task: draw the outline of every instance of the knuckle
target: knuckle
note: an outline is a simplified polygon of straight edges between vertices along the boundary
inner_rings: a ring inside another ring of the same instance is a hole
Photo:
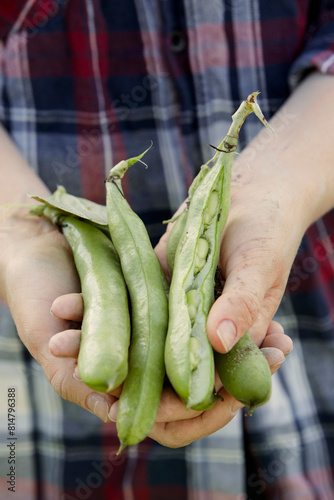
[[[49,381],[55,392],[61,397],[66,400],[68,400],[68,398],[66,392],[66,383],[65,378],[62,373],[60,369],[56,369],[49,378]]]
[[[231,301],[234,307],[237,309],[240,327],[244,329],[248,329],[256,320],[259,314],[260,308],[260,302],[259,298],[256,293],[250,292],[240,294],[236,297],[231,298]]]
[[[176,435],[172,435],[174,436],[170,436],[166,441],[166,442],[165,446],[173,449],[177,449],[188,445],[190,443],[187,441],[185,441]]]
[[[180,422],[166,422],[161,426],[159,425],[152,428],[149,434],[149,436],[160,444],[164,446],[169,448],[176,449],[188,445],[192,440],[186,440],[185,435],[184,428],[180,429]]]
[[[61,385],[60,374],[58,369],[57,369],[48,377],[51,385],[57,394],[61,395],[60,391]]]
[[[180,427],[177,422],[169,426],[169,429],[168,436],[166,436],[167,446],[174,449],[186,446],[187,445],[192,441],[190,440],[185,438],[185,435],[184,428],[178,428]]]

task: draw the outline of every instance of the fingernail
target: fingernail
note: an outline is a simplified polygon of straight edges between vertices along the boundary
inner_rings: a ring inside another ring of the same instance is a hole
[[[293,350],[293,346],[294,348],[293,344],[291,348],[289,348],[291,349],[285,352],[283,352],[285,356],[288,356]]]
[[[231,412],[233,415],[237,413],[240,409],[244,407],[244,405],[237,400],[234,400],[231,406]]]
[[[57,356],[57,355],[59,352],[58,346],[57,343],[53,337],[52,336],[49,342],[49,350],[52,355]]]
[[[82,381],[82,380],[79,373],[78,365],[76,365],[76,366],[73,373],[73,377],[78,381]]]
[[[265,348],[261,348],[261,351],[265,356],[271,367],[276,367],[281,365],[284,361],[285,360],[284,355],[279,349],[270,347],[263,347]]]
[[[108,404],[106,400],[100,395],[96,393],[91,393],[87,396],[86,403],[87,407],[99,418],[104,422],[108,422]]]
[[[284,363],[285,359],[285,358],[271,365],[272,368],[275,368],[280,366]]]
[[[224,348],[227,353],[231,348],[232,348],[235,343],[236,337],[236,327],[234,323],[230,320],[224,320],[218,325],[217,334],[218,336],[221,341]]]
[[[116,401],[111,407],[109,411],[109,415],[108,415],[110,420],[114,422],[116,422],[117,416],[118,402]]]

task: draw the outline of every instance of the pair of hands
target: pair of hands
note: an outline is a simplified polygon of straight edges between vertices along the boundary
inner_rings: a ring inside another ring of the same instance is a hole
[[[268,138],[267,130],[260,133],[239,156],[233,167],[233,184],[231,210],[222,240],[220,266],[226,280],[223,294],[213,305],[208,318],[207,331],[211,342],[216,351],[225,352],[247,329],[257,344],[263,348],[272,372],[276,371],[292,348],[292,342],[284,333],[282,327],[272,320],[281,300],[292,264],[302,237],[309,225],[334,207],[333,193],[334,173],[332,166],[334,144],[331,139],[332,115],[327,109],[334,97],[333,76],[314,73],[305,78],[284,105],[271,120],[272,127],[279,133],[279,139]],[[80,287],[70,250],[63,236],[47,221],[23,217],[16,211],[0,224],[0,293],[9,305],[21,339],[32,355],[42,366],[49,381],[59,395],[98,415],[104,420],[114,418],[119,390],[107,395],[95,394],[79,380],[74,378],[79,340],[78,330],[72,328],[74,323],[82,318],[82,304],[79,293]],[[164,390],[157,419],[150,436],[166,446],[175,447],[182,446],[210,434],[227,424],[241,406],[223,390],[218,379],[216,389],[224,398],[224,402],[218,401],[213,408],[203,413],[187,411],[171,390]],[[11,155],[4,155],[2,170],[3,185],[11,186],[2,191],[2,199],[15,188],[19,193],[34,192],[33,186],[41,185],[5,140],[2,152],[12,151]],[[167,236],[163,236],[155,251],[163,265]]]
[[[79,324],[82,319],[83,305],[80,293],[80,285],[70,249],[65,239],[49,221],[22,215],[18,212],[11,216],[7,228],[0,233],[7,239],[6,251],[1,260],[0,269],[2,277],[1,291],[10,308],[21,339],[32,355],[41,365],[54,390],[62,397],[94,413],[105,422],[116,419],[117,403],[121,388],[106,394],[95,393],[82,382],[78,376],[76,359],[78,355],[80,336]],[[233,187],[230,215],[222,238],[220,266],[226,280],[223,295],[212,305],[207,324],[207,331],[211,342],[216,351],[227,352],[247,329],[257,344],[262,348],[273,374],[278,368],[292,348],[291,339],[285,335],[281,326],[272,320],[283,294],[288,276],[303,232],[291,215],[287,201],[291,193],[281,192],[280,199],[268,192],[268,185],[246,183]],[[231,420],[242,406],[225,391],[218,377],[216,381],[216,391],[223,396],[223,401],[217,401],[213,408],[205,412],[188,410],[169,387],[163,392],[156,422],[149,436],[167,447],[179,447],[217,431]],[[166,270],[165,249],[170,226],[156,248],[157,255]]]

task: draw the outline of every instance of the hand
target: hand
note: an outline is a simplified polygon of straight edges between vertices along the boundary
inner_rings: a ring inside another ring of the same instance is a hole
[[[273,176],[269,180],[268,185],[264,182],[246,182],[240,185],[240,165],[234,169],[239,183],[232,188],[232,198],[229,216],[222,238],[219,266],[225,281],[223,292],[213,305],[208,316],[207,333],[214,349],[223,353],[229,351],[242,335],[248,330],[257,345],[261,344],[282,298],[291,267],[306,226],[302,217],[298,223],[298,204],[291,189],[284,190],[275,184]],[[165,257],[167,241],[172,225],[170,223],[155,250],[167,275],[169,275]]]
[[[203,412],[188,410],[175,393],[170,387],[166,387],[163,391],[156,421],[149,435],[153,439],[165,446],[173,448],[183,446],[208,435],[216,431],[228,423],[243,406],[224,390],[218,376],[216,376],[215,390],[223,397],[223,401],[218,400],[210,410]],[[286,355],[292,350],[292,340],[284,334],[283,329],[278,323],[273,321],[270,324],[261,348],[270,366],[272,374],[276,372],[283,362]],[[66,359],[70,358],[74,360],[78,357],[80,341],[80,330],[69,329],[55,334],[51,339],[49,344],[52,355]],[[83,313],[83,302],[80,292],[58,297],[52,304],[52,313],[57,317],[69,321],[82,321]],[[110,397],[106,405],[98,406],[96,415],[104,421],[117,421],[117,398],[119,394],[114,393],[114,397]],[[75,372],[77,377],[79,376],[76,367]]]
[[[172,389],[166,388],[163,392],[156,422],[149,435],[149,436],[165,446],[174,447],[184,446],[196,440],[213,433],[229,423],[243,406],[225,391],[216,373],[215,389],[217,393],[223,397],[223,401],[217,401],[211,409],[204,412],[199,412],[192,410],[186,410],[185,405],[181,402]],[[272,309],[269,298],[268,312],[258,313],[259,320],[252,323],[253,317],[250,318],[249,329],[246,322],[237,315],[241,312],[247,314],[248,310],[243,300],[244,290],[236,277],[237,286],[231,285],[232,292],[226,299],[227,305],[226,310],[232,314],[237,311],[233,307],[239,301],[245,307],[246,311],[241,308],[237,312],[236,316],[231,316],[240,327],[239,338],[248,329],[269,363],[272,375],[276,372],[293,346],[290,337],[284,334],[282,326],[278,323],[272,320],[275,306],[277,308],[285,287],[284,279],[288,277],[289,261],[287,261],[287,275],[282,277],[281,286],[275,295],[273,290],[273,304]],[[235,260],[237,269],[239,264],[241,269],[240,276],[249,275],[250,284],[256,283],[257,268],[261,263],[265,274],[267,269],[263,264],[264,254],[257,253],[256,246],[262,247],[262,240],[255,240],[253,248],[249,247],[251,252],[249,262],[250,269],[248,269],[247,262],[248,253],[247,246],[243,247],[239,244],[237,236],[245,233],[238,230],[245,230],[236,213],[235,218],[242,226],[232,225],[232,235],[235,235],[236,254],[240,245],[239,259]],[[155,250],[166,273],[167,271],[165,257],[167,240],[171,226],[170,224]],[[219,303],[226,298],[222,296],[214,303],[207,322],[214,320],[219,321],[220,308]],[[214,345],[217,351],[226,352],[218,337],[218,348]],[[117,402],[111,410],[112,416],[116,415]],[[220,264],[224,273],[225,260],[221,257]],[[255,256],[259,255],[259,261],[253,270],[251,264],[257,262]],[[252,243],[253,231],[249,230],[249,238]],[[254,213],[255,218],[254,227],[258,218],[258,213]],[[220,257],[224,256],[223,245]],[[224,295],[226,292],[226,282],[224,288]],[[216,316],[212,318],[212,311]],[[270,239],[265,231],[266,238]],[[233,302],[229,303],[232,296]],[[265,215],[262,219],[265,223]],[[227,247],[230,241],[226,241]],[[265,299],[263,304],[267,306]],[[211,341],[210,333],[208,329],[209,336]]]
[[[117,399],[110,395],[101,395],[92,391],[82,382],[75,379],[73,375],[77,361],[72,358],[57,358],[50,353],[49,342],[53,335],[60,331],[67,330],[74,324],[66,319],[57,318],[49,312],[54,299],[60,295],[80,291],[80,284],[74,264],[71,251],[63,235],[48,221],[35,217],[15,215],[2,222],[0,234],[0,244],[2,249],[0,259],[0,267],[2,280],[0,284],[0,290],[10,309],[20,337],[23,343],[43,368],[46,376],[57,393],[63,398],[77,404],[89,411],[101,413],[103,409]]]
[[[207,323],[207,332],[214,349],[220,352],[228,352],[245,332],[249,331],[255,342],[260,345],[281,301],[292,265],[303,235],[307,228],[307,223],[295,195],[293,188],[289,186],[285,189],[280,186],[281,181],[278,177],[272,176],[268,181],[242,183],[232,189],[232,196],[230,214],[223,234],[219,266],[225,281],[223,293],[212,306]]]
[[[308,227],[334,206],[333,190],[334,172],[332,165],[334,142],[328,139],[332,124],[332,117],[328,110],[328,105],[334,95],[332,76],[314,72],[308,75],[269,122],[277,133],[277,138],[264,128],[235,159],[233,170],[231,207],[221,246],[220,267],[226,281],[223,294],[213,305],[207,321],[207,332],[213,347],[220,352],[227,352],[247,330],[259,345],[282,298],[289,273],[302,238]],[[163,263],[163,248],[166,243],[169,227],[159,244],[159,253]]]
[[[277,137],[272,136],[264,128],[236,159],[233,170],[231,209],[222,240],[220,266],[226,281],[223,294],[212,307],[207,324],[208,337],[216,351],[227,352],[247,329],[259,344],[280,303],[292,265],[302,238],[308,227],[334,206],[333,191],[334,173],[332,162],[334,143],[327,140],[332,118],[326,109],[334,93],[331,76],[314,72],[304,80],[270,121],[271,125],[277,132]]]
[[[217,431],[229,423],[235,416],[243,406],[224,389],[220,380],[216,372],[215,388],[216,392],[223,398],[222,401],[217,400],[213,407],[207,411],[201,412],[193,410],[187,410],[185,406],[176,395],[172,389],[168,388],[164,389],[156,421],[149,435],[153,439],[165,446],[176,448],[188,445],[192,442],[207,436]],[[290,338],[284,334],[283,329],[277,322],[271,322],[261,347],[262,351],[270,365],[271,373],[274,374],[282,364],[285,358],[292,349],[292,342]],[[117,402],[111,412],[116,411]]]

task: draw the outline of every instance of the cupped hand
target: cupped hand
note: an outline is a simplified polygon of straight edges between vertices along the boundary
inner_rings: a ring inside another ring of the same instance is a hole
[[[214,303],[210,311],[207,324],[207,332],[214,349],[220,352],[227,352],[245,332],[249,331],[256,343],[261,349],[267,360],[272,374],[277,371],[293,347],[292,339],[285,334],[282,326],[273,319],[282,297],[293,260],[303,233],[303,226],[292,235],[283,215],[275,198],[270,199],[266,188],[262,206],[257,207],[255,200],[258,193],[254,191],[254,200],[245,198],[243,192],[234,191],[230,215],[223,235],[219,265],[225,281],[222,295]],[[211,434],[228,424],[243,406],[224,389],[216,372],[215,390],[221,397],[210,410],[202,412],[187,409],[171,388],[164,389],[156,422],[150,433],[151,437],[165,446],[180,447]],[[167,239],[172,226],[170,223],[155,250],[167,275],[168,271],[165,258]],[[227,331],[231,325],[234,331],[232,342],[228,343],[226,331],[220,332],[219,327],[223,320],[227,321]],[[117,405],[115,402],[112,411],[114,416]],[[286,241],[290,236],[290,246]]]
[[[257,344],[262,348],[273,374],[276,371],[292,348],[291,339],[284,334],[282,327],[272,320],[281,300],[292,264],[305,228],[303,219],[296,225],[296,219],[299,214],[297,204],[295,204],[295,217],[291,217],[293,207],[293,198],[288,190],[281,189],[274,183],[271,191],[269,182],[258,182],[255,189],[252,184],[247,182],[233,188],[230,214],[223,236],[221,248],[220,266],[225,282],[223,293],[213,305],[208,318],[207,329],[211,343],[217,351],[226,352],[247,329]],[[188,411],[170,387],[164,389],[156,422],[150,433],[151,437],[165,446],[174,447],[183,446],[212,433],[230,422],[242,405],[226,392],[216,377],[216,391],[223,397],[223,401],[217,401],[213,408],[204,412]],[[81,334],[75,330],[61,332],[54,336],[50,345],[51,351],[55,356],[77,356]],[[80,321],[82,317],[82,300],[79,294],[57,298],[52,307],[53,314],[66,320]],[[157,254],[165,270],[165,247],[170,227],[156,248]],[[108,405],[108,420],[117,419],[117,401]],[[230,343],[227,334],[230,326],[235,329]],[[225,320],[226,322],[223,331],[220,325]]]
[[[260,345],[278,308],[284,293],[291,268],[303,236],[312,219],[312,211],[309,206],[307,192],[297,192],[298,181],[291,174],[291,180],[286,173],[284,180],[277,166],[259,171],[239,160],[234,167],[234,177],[231,192],[231,206],[221,243],[219,265],[224,283],[223,292],[213,305],[210,311],[207,322],[207,332],[211,343],[216,352],[227,353],[247,330],[256,343]],[[156,249],[164,269],[168,272],[164,256],[168,237],[172,224],[169,224]]]
[[[183,446],[208,435],[216,431],[230,422],[243,405],[225,391],[217,374],[216,377],[215,390],[221,397],[210,410],[203,412],[188,410],[170,386],[166,386],[163,390],[161,400],[155,424],[149,433],[150,437],[165,446],[175,448]],[[276,372],[283,362],[286,356],[292,350],[292,341],[284,332],[282,326],[273,320],[269,326],[262,344],[261,348],[270,366],[272,374]],[[76,329],[69,329],[58,333],[51,338],[49,344],[51,353],[55,356],[59,357],[76,359],[78,357],[80,342],[80,331]],[[80,292],[57,297],[52,306],[52,312],[57,318],[80,322],[83,316],[83,302]],[[110,400],[104,414],[99,416],[106,422],[117,420],[117,412],[118,402],[115,398]]]
[[[156,421],[149,435],[153,439],[165,446],[175,448],[185,446],[196,440],[203,438],[217,431],[228,424],[244,406],[227,392],[224,388],[216,372],[215,386],[216,393],[223,399],[218,399],[211,409],[201,412],[193,410],[187,410],[185,406],[176,395],[174,391],[170,388],[164,389]],[[276,372],[282,364],[289,353],[292,349],[292,341],[284,332],[282,326],[276,322],[272,321],[266,333],[261,349],[267,360],[272,374]],[[115,402],[114,408],[118,405]]]
[[[1,277],[0,292],[8,304],[22,342],[42,367],[47,378],[56,392],[63,398],[70,401],[99,416],[106,419],[106,409],[117,399],[112,395],[95,393],[82,382],[73,376],[77,362],[75,358],[67,357],[62,358],[53,356],[49,348],[49,342],[55,334],[73,327],[72,320],[53,316],[50,311],[52,304],[56,297],[72,292],[80,292],[80,286],[71,251],[64,237],[48,220],[21,214],[12,216],[2,223],[0,234],[1,253],[0,262]]]
[[[212,345],[217,352],[228,352],[247,330],[259,346],[263,340],[266,332],[281,302],[292,265],[302,238],[307,226],[293,191],[290,187],[285,189],[276,184],[273,177],[272,186],[267,182],[248,183],[233,187],[230,213],[222,238],[219,266],[225,282],[222,294],[212,306],[207,322],[207,332]]]

